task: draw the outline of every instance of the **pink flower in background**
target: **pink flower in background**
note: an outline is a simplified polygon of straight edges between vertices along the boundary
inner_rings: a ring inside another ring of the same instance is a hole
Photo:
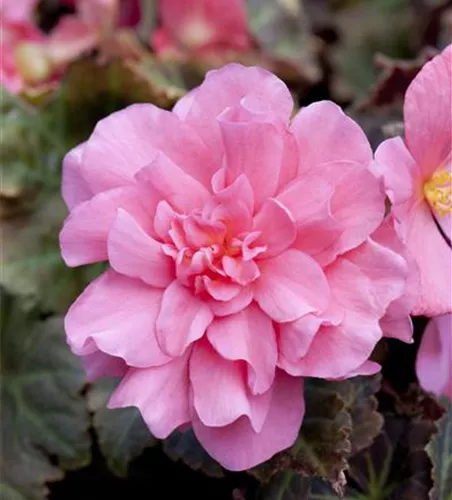
[[[425,65],[407,90],[404,109],[405,129],[405,142],[400,138],[390,139],[381,144],[376,153],[376,169],[383,175],[392,205],[392,212],[398,221],[400,233],[419,268],[420,276],[419,292],[412,313],[418,315],[433,316],[452,312],[452,253],[451,249],[452,209],[452,175],[451,171],[452,151],[452,44],[431,61]]]
[[[117,24],[120,26],[135,26],[140,20],[141,15],[140,8],[140,0],[113,0],[115,1],[107,0],[61,0],[63,4],[74,8],[83,4],[85,9],[89,9],[91,4],[93,9],[96,9],[113,4],[117,4],[117,11],[119,15]]]
[[[417,357],[416,368],[418,378],[421,385],[425,390],[433,392],[437,396],[444,396],[452,399],[452,315],[448,314],[432,318],[429,322],[424,332]]]
[[[3,0],[0,9],[0,28],[2,32],[0,44],[0,84],[10,92],[16,94],[20,93],[28,81],[32,82],[48,72],[48,66],[46,60],[39,57],[35,48],[44,40],[44,36],[34,24],[33,15],[37,0],[20,1],[14,0]],[[24,62],[27,58],[27,53],[23,51],[23,46],[28,47],[28,53],[32,56],[29,67],[24,66]]]
[[[76,13],[63,16],[55,27],[48,35],[44,35],[32,22],[32,14],[38,0],[22,2],[6,0],[2,5],[0,24],[2,29],[0,75],[0,82],[8,91],[18,94],[26,88],[35,87],[53,80],[57,81],[67,64],[95,48],[119,26],[133,26],[139,21],[139,6],[136,0],[123,1],[115,0],[82,0],[64,3],[77,8]]]
[[[379,366],[367,360],[382,334],[382,323],[389,313],[394,322],[400,313],[406,322],[406,310],[396,304],[405,292],[409,269],[406,261],[398,252],[400,244],[390,219],[384,220],[385,198],[379,182],[368,169],[373,155],[363,131],[332,102],[319,102],[302,109],[290,123],[293,106],[292,96],[283,82],[265,70],[232,64],[208,73],[203,84],[178,102],[172,113],[149,104],[133,105],[100,121],[89,139],[65,156],[62,193],[70,212],[60,235],[62,256],[70,267],[107,260],[111,268],[86,288],[67,313],[65,326],[71,350],[81,357],[90,379],[105,375],[124,377],[109,401],[110,407],[137,406],[154,435],[162,439],[180,426],[189,424],[206,450],[225,467],[234,471],[250,468],[293,444],[304,415],[303,376],[337,379],[378,371]],[[399,336],[409,342],[410,331]]]
[[[14,23],[32,23],[34,11],[36,7],[40,0],[2,0],[0,7],[0,12],[2,17],[9,22]]]
[[[226,5],[223,0],[158,0],[158,13],[160,21],[160,27],[156,29],[152,36],[152,45],[157,54],[162,55],[169,53],[186,53],[190,54],[236,52],[245,51],[250,47],[250,39],[248,30],[246,6],[244,0],[229,0]]]
[[[95,48],[106,38],[111,35],[118,26],[125,26],[132,25],[139,21],[139,6],[136,0],[82,0],[70,2],[77,9],[75,14],[63,16],[50,35],[46,48],[47,55],[55,68],[62,69],[65,65],[78,57],[82,54]]]

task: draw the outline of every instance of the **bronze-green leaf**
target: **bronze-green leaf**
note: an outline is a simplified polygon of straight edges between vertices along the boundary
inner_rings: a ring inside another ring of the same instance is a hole
[[[81,394],[85,379],[83,372],[76,357],[72,355],[65,341],[61,318],[52,318],[42,321],[31,315],[26,315],[20,307],[16,299],[3,294],[1,313],[1,323],[2,363],[1,367],[2,449],[1,483],[2,499],[36,500],[45,499],[48,490],[45,483],[62,478],[65,470],[81,467],[89,463],[91,443],[88,432],[89,421],[84,398]]]
[[[128,470],[129,462],[141,455],[145,448],[155,445],[158,441],[154,438],[145,424],[138,409],[133,407],[118,409],[107,409],[107,402],[117,383],[117,379],[101,379],[92,386],[87,394],[89,407],[93,414],[93,426],[96,433],[100,449],[112,471],[121,476],[125,476]]]

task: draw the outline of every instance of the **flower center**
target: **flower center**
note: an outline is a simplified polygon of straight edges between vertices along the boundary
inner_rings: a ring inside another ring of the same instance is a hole
[[[34,84],[39,83],[47,79],[50,75],[52,70],[48,59],[43,48],[40,44],[32,43],[25,43],[18,46],[15,50],[15,60],[17,68],[22,77],[27,83]]]
[[[424,193],[426,198],[433,209],[441,215],[445,215],[448,213],[452,213],[452,174],[446,170],[442,170],[435,172],[429,181],[424,184]]]
[[[165,254],[172,257],[175,261],[177,279],[186,286],[194,289],[195,293],[202,293],[206,291],[211,295],[216,293],[213,287],[222,286],[224,291],[224,287],[233,286],[230,293],[238,293],[239,289],[253,281],[259,276],[259,269],[254,260],[257,256],[266,251],[266,246],[259,244],[259,237],[261,233],[250,228],[237,228],[226,220],[215,217],[215,213],[203,213],[196,211],[188,215],[176,215],[171,219],[167,242],[162,247]]]

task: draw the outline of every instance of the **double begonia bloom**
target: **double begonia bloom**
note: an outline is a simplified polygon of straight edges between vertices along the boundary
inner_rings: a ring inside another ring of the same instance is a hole
[[[452,207],[452,44],[424,66],[407,90],[404,107],[405,141],[398,137],[387,140],[380,145],[375,154],[376,161],[375,168],[384,178],[393,213],[398,222],[398,229],[419,269],[420,283],[419,292],[412,311],[416,315],[436,316],[449,313],[452,309],[452,253],[451,249]]]
[[[108,260],[110,268],[86,288],[67,313],[65,324],[68,342],[73,352],[81,357],[90,379],[105,375],[123,377],[109,402],[110,408],[137,406],[153,434],[163,439],[180,426],[189,424],[206,450],[225,467],[232,470],[248,469],[294,443],[304,415],[303,376],[337,379],[379,370],[368,358],[381,336],[383,321],[395,321],[400,307],[390,308],[403,296],[408,278],[408,263],[398,252],[399,244],[391,219],[384,219],[385,197],[380,181],[368,170],[373,154],[363,131],[332,102],[319,102],[302,109],[291,122],[293,100],[284,82],[263,69],[232,64],[208,73],[204,83],[179,101],[171,113],[149,104],[133,105],[100,121],[89,139],[65,156],[62,193],[70,212],[60,236],[63,258],[70,267]]]
[[[432,392],[439,397],[443,396],[452,400],[452,315],[448,314],[432,318],[427,325],[422,338],[417,358],[416,366],[417,376],[422,387],[426,390]]]
[[[206,54],[220,54],[228,52],[240,52],[248,50],[251,44],[248,27],[245,0],[228,0],[226,6],[224,0],[159,0],[157,5],[160,25],[152,35],[152,45],[157,54],[161,55],[170,54],[189,54],[193,55]]]

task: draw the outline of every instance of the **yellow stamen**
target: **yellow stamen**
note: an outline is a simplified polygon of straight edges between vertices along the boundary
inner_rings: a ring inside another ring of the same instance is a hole
[[[424,194],[433,209],[441,215],[445,215],[448,213],[452,213],[452,173],[446,170],[442,170],[435,172],[429,181],[424,184]]]
[[[43,48],[40,44],[25,43],[18,46],[15,50],[15,61],[18,69],[23,79],[30,84],[35,84],[46,80],[50,75],[52,70],[49,61]]]

